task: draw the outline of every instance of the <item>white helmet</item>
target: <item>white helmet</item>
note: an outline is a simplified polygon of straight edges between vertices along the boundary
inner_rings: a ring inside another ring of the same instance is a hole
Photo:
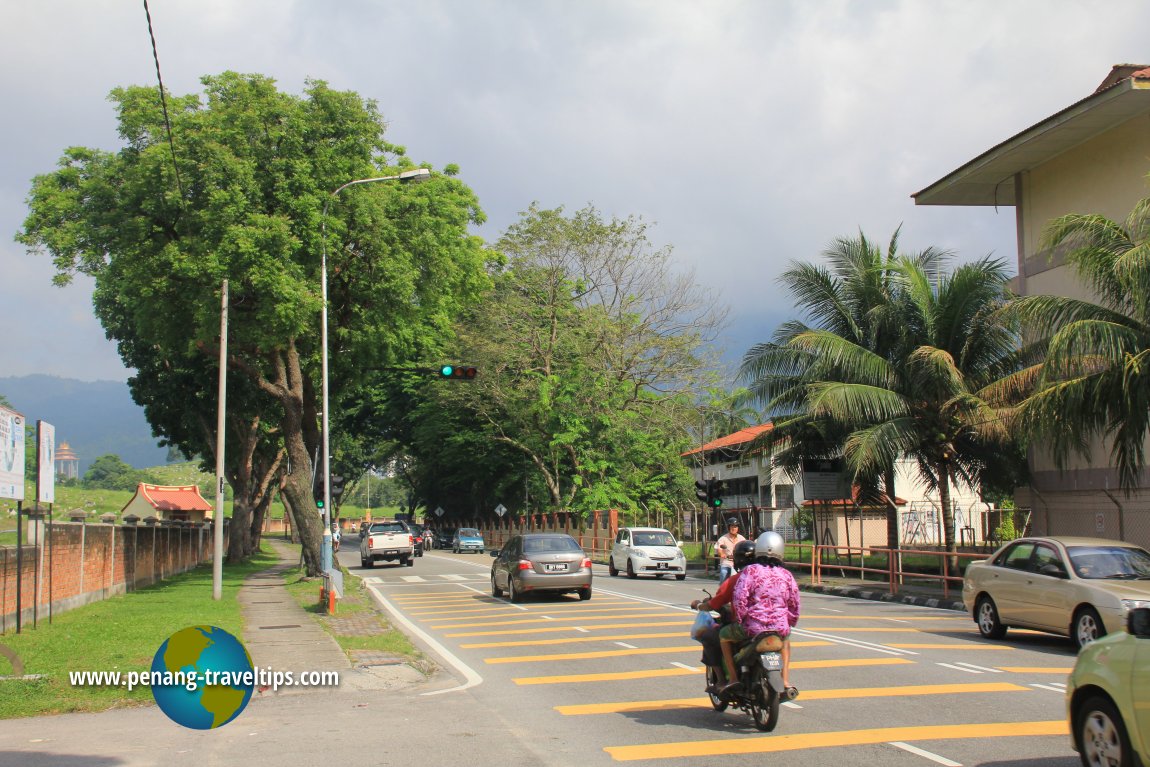
[[[776,532],[768,530],[760,534],[755,542],[755,553],[756,559],[767,559],[774,558],[781,562],[784,558],[785,548],[785,543],[781,535]]]

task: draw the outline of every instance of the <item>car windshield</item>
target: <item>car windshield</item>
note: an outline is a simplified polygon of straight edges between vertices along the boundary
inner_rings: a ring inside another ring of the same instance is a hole
[[[463,528],[458,531],[458,535],[461,537],[480,537],[478,530],[473,528]]]
[[[641,531],[633,532],[633,545],[638,546],[676,546],[675,538],[669,533],[664,531],[645,532]]]
[[[564,552],[580,552],[581,548],[575,540],[568,536],[551,536],[536,538],[528,538],[524,540],[524,553]]]
[[[1076,546],[1068,549],[1071,562],[1078,577],[1089,579],[1150,580],[1150,554],[1139,548],[1119,546]]]
[[[392,533],[402,533],[407,531],[403,523],[399,522],[392,522],[390,523],[373,523],[368,531],[371,533],[383,533],[387,532]]]

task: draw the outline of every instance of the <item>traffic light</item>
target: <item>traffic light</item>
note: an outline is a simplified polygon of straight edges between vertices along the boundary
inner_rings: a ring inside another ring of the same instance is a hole
[[[449,364],[441,365],[439,372],[441,378],[456,380],[471,380],[475,378],[477,374],[477,368],[472,366],[457,366]]]
[[[317,507],[322,510],[325,504],[325,482],[323,476],[317,474],[313,488],[313,495],[315,499]]]
[[[723,503],[721,496],[724,488],[724,484],[722,480],[712,477],[705,480],[698,480],[695,482],[697,498],[705,504],[708,508],[717,509],[721,507]]]
[[[338,475],[332,475],[331,477],[330,492],[333,502],[338,503],[344,492],[346,479],[345,477]]]

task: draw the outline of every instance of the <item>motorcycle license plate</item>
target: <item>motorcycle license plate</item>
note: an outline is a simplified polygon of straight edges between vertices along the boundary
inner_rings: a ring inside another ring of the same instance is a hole
[[[769,671],[776,671],[781,670],[782,667],[781,654],[774,652],[762,654],[762,663],[764,668]]]
[[[549,564],[544,565],[545,572],[563,572],[567,570],[567,564]]]

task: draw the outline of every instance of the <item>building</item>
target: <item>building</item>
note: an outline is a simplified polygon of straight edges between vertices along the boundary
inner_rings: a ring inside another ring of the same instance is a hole
[[[62,477],[68,479],[79,479],[79,458],[67,442],[61,442],[57,448],[55,458],[55,472],[57,477]]]
[[[1013,287],[1019,295],[1061,295],[1090,299],[1089,291],[1065,263],[1064,253],[1043,250],[1042,235],[1051,220],[1067,213],[1100,214],[1122,223],[1140,199],[1150,196],[1150,66],[1125,64],[1114,66],[1093,93],[998,144],[912,196],[918,205],[974,205],[1015,207],[1017,274]],[[1031,484],[1016,491],[1017,505],[1032,508],[1032,529],[1037,533],[1097,536],[1122,539],[1150,547],[1150,472],[1144,472],[1138,490],[1128,498],[1122,492],[1106,446],[1097,442],[1087,458],[1074,457],[1068,466],[1060,469],[1049,454],[1038,447],[1030,452]]]
[[[142,520],[152,516],[162,520],[188,521],[200,523],[212,517],[213,507],[200,494],[198,486],[161,486],[144,483],[139,483],[136,492],[128,503],[122,508],[122,516],[134,515]]]
[[[761,450],[748,449],[755,439],[772,428],[770,423],[745,428],[711,441],[681,455],[689,464],[697,481],[713,477],[723,481],[721,516],[735,515],[745,528],[774,529],[789,539],[801,532],[811,533],[820,544],[885,547],[887,543],[886,505],[863,507],[857,501],[857,488],[842,487],[841,498],[821,500],[826,494],[805,491],[803,477],[793,477],[773,465],[768,454]],[[941,505],[936,491],[931,491],[918,476],[916,464],[909,458],[896,464],[896,505],[899,509],[900,544],[904,547],[939,544],[943,541]],[[951,488],[952,506],[955,514],[956,538],[961,545],[979,543],[992,537],[995,517],[974,489],[957,483]],[[813,530],[800,529],[813,524]]]

